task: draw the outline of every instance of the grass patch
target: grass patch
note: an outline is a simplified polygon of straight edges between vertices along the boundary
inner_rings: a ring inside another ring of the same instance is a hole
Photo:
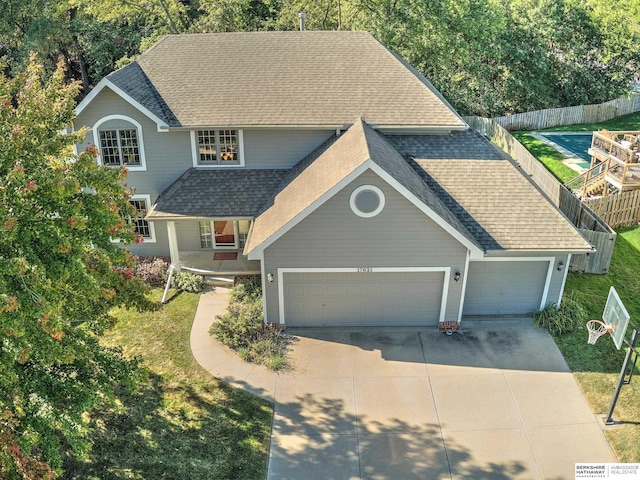
[[[287,354],[290,337],[276,329],[264,324],[263,300],[260,279],[251,279],[238,284],[231,290],[229,306],[224,314],[217,317],[215,322],[211,326],[209,333],[214,336],[223,344],[236,351],[243,360],[251,363],[263,365],[274,371],[282,370],[289,366]]]
[[[511,132],[514,137],[533,155],[562,183],[565,183],[579,175],[577,172],[561,162],[567,157],[562,154],[547,144],[535,138],[526,132]]]
[[[272,405],[266,401],[218,381],[196,363],[189,347],[190,330],[200,295],[174,292],[169,302],[157,310],[142,313],[120,309],[113,313],[119,322],[104,335],[104,344],[121,346],[128,356],[140,356],[149,372],[149,380],[134,394],[123,393],[120,397],[121,409],[95,413],[91,419],[95,430],[92,451],[86,461],[68,460],[64,466],[66,479],[210,479],[214,478],[237,479],[265,479],[272,417]],[[155,288],[150,299],[158,303],[163,291]]]
[[[640,112],[636,112],[634,113],[618,117],[605,122],[588,124],[567,125],[548,128],[540,131],[565,131],[569,132],[586,131],[595,131],[605,129],[613,131],[635,131],[640,130]]]
[[[640,268],[640,227],[618,229],[618,235],[609,273],[605,275],[569,274],[565,290],[567,296],[573,296],[585,309],[590,319],[600,319],[602,314],[610,286],[615,287],[635,324],[640,323],[640,279],[638,275]],[[583,329],[578,331],[554,337],[567,362],[574,373],[594,412],[606,415],[614,391],[625,354],[624,348],[617,352],[609,336],[604,336],[593,346],[587,344],[587,331]],[[623,387],[613,417],[622,422],[621,427],[604,432],[621,462],[640,462],[640,376],[634,376],[632,383]]]

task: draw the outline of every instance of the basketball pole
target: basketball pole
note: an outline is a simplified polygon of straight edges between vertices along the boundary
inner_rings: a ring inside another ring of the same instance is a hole
[[[624,341],[629,347],[626,353],[616,388],[605,422],[606,425],[613,425],[616,423],[613,419],[613,413],[623,384],[627,383],[625,380],[630,362],[632,353],[636,353],[636,361],[638,352],[635,347],[638,333],[638,328],[631,324],[632,330],[631,340],[629,342],[625,337]],[[633,369],[635,366],[635,360],[629,378],[629,382],[633,373]]]

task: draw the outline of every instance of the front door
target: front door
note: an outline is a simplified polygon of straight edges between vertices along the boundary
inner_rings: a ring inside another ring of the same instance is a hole
[[[214,238],[215,248],[238,248],[237,239],[237,234],[234,220],[217,220],[213,222],[214,230]]]

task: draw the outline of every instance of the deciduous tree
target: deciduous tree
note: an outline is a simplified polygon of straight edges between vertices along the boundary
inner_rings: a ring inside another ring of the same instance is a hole
[[[90,446],[86,414],[98,405],[113,401],[116,385],[134,386],[140,373],[135,362],[127,361],[119,351],[102,347],[97,337],[109,323],[109,309],[116,305],[139,307],[144,304],[144,287],[132,275],[130,254],[110,240],[116,236],[127,242],[136,241],[133,226],[126,219],[135,215],[123,182],[125,170],[98,166],[92,151],[73,154],[73,147],[81,138],[81,133],[62,133],[73,121],[73,107],[78,85],[64,86],[64,71],[59,66],[51,79],[45,80],[44,69],[32,59],[26,70],[15,78],[0,77],[0,478],[52,478],[59,469],[64,451],[81,456]]]

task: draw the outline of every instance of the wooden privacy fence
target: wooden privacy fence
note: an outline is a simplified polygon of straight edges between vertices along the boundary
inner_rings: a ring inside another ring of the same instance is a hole
[[[480,117],[464,117],[465,121],[473,128],[486,135],[512,158],[513,158],[538,187],[565,215],[581,232],[591,243],[598,250],[593,253],[573,255],[570,266],[571,271],[603,274],[608,272],[616,237],[616,233],[592,210],[563,185],[514,137],[504,128],[494,120]]]
[[[635,93],[600,104],[582,105],[571,107],[546,109],[521,113],[493,118],[496,122],[508,130],[534,130],[566,125],[571,125],[587,123],[597,123],[609,120],[616,117],[640,111],[640,93]]]
[[[604,221],[613,228],[636,225],[640,222],[640,190],[631,190],[595,199],[585,199],[583,202]]]

